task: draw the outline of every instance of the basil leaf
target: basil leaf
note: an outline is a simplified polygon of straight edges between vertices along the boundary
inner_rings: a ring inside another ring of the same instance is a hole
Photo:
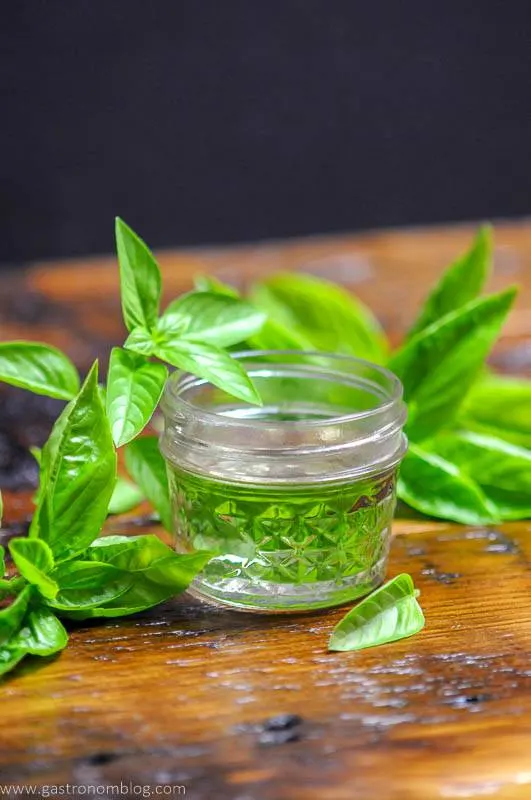
[[[28,449],[31,454],[39,466],[40,466],[41,462],[41,458],[42,452],[41,448],[34,446],[30,446]]]
[[[483,226],[479,230],[470,249],[447,269],[440,280],[435,286],[429,295],[416,321],[408,333],[407,338],[411,338],[447,314],[455,310],[476,298],[483,288],[489,274],[492,255],[492,235],[490,226]]]
[[[19,572],[28,582],[36,587],[43,596],[50,599],[56,596],[58,589],[57,584],[47,575],[54,568],[54,560],[52,552],[46,542],[38,539],[16,538],[9,541],[9,549],[14,562]]]
[[[490,374],[483,377],[473,386],[465,398],[460,410],[459,423],[462,427],[492,434],[522,447],[531,448],[531,381],[527,380]]]
[[[118,535],[101,537],[95,540],[89,548],[85,551],[84,556],[87,560],[94,560],[111,564],[116,567],[129,572],[143,570],[151,565],[155,560],[168,557],[174,554],[173,550],[154,534],[134,536],[122,536]]]
[[[40,502],[30,528],[30,536],[44,539],[50,546],[57,560],[68,558],[84,549],[98,534],[105,520],[116,477],[116,457],[109,426],[98,389],[97,362],[90,372],[78,395],[64,410],[56,422],[42,453]]]
[[[3,578],[6,574],[5,553],[5,549],[1,544],[0,547],[0,578]],[[0,521],[1,519],[1,506],[0,508]],[[1,504],[1,499],[0,502]]]
[[[65,648],[68,641],[68,636],[63,626],[50,609],[41,606],[31,610],[24,619],[23,624],[19,631],[8,643],[9,650],[22,651],[26,654],[42,656],[49,656]]]
[[[302,332],[293,329],[294,322],[292,317],[289,313],[289,322],[285,321],[286,310],[282,303],[276,303],[269,293],[268,299],[267,312],[271,315],[266,317],[260,329],[247,337],[247,343],[249,347],[254,349],[277,350],[311,350],[315,348],[310,340],[306,338]],[[197,276],[194,281],[196,291],[211,292],[237,298],[240,296],[237,290],[212,276]],[[259,291],[262,287],[255,287],[255,291]],[[284,323],[279,320],[284,318]]]
[[[158,339],[156,331],[151,332],[146,328],[141,326],[134,329],[127,338],[124,344],[125,349],[146,356],[154,355]]]
[[[76,620],[98,617],[105,617],[109,618],[128,615],[142,611],[169,599],[185,590],[194,578],[211,558],[213,554],[204,552],[191,554],[178,554],[168,550],[169,555],[156,559],[147,566],[131,572],[133,581],[129,589],[118,598],[91,609],[68,612],[69,617]],[[147,554],[143,552],[143,545],[134,556],[141,564],[148,553],[152,544],[147,544]],[[120,563],[121,557],[114,554],[112,563]],[[130,553],[123,558],[132,565]],[[109,548],[99,547],[104,551]]]
[[[77,560],[70,562],[66,562],[60,565],[52,572],[51,576],[59,586],[59,592],[55,598],[46,602],[49,606],[64,611],[92,608],[117,598],[128,590],[132,582],[131,576],[122,570],[110,564],[102,562]]]
[[[531,517],[531,451],[511,444],[493,436],[466,431],[444,432],[427,444],[431,451],[456,465],[461,473],[477,483],[494,508],[499,519],[506,520],[516,520]]]
[[[401,380],[404,386],[404,396],[409,408],[408,432],[413,439],[421,439],[432,435],[435,430],[454,417],[468,389],[474,381],[498,335],[517,291],[512,288],[503,292],[473,301],[429,326],[408,342],[391,358],[388,366]]]
[[[139,326],[150,328],[155,326],[158,316],[161,291],[161,276],[159,267],[151,252],[144,242],[128,227],[124,221],[117,217],[115,226],[116,242],[120,271],[121,297],[123,316],[127,329],[130,331]]]
[[[239,343],[260,330],[266,318],[266,314],[244,301],[226,295],[209,292],[191,292],[180,297],[169,305],[160,318],[157,329],[169,336],[178,336],[188,340],[214,344],[218,347],[226,347]]]
[[[9,640],[19,629],[27,610],[32,593],[31,587],[27,586],[16,597],[10,605],[4,608],[0,609],[0,645]]]
[[[132,354],[120,348],[113,348],[110,360],[107,387],[107,413],[110,423],[114,442],[117,448],[128,442],[141,432],[150,420],[158,404],[167,376],[167,368],[163,365],[146,361],[142,356]]]
[[[231,357],[226,351],[217,348],[212,345],[177,339],[156,347],[156,355],[161,359],[184,371],[189,372],[212,383],[232,395],[252,404],[260,405],[261,401],[258,393],[247,373],[239,362]]]
[[[17,650],[9,648],[3,645],[0,645],[0,676],[5,674],[10,671],[26,656],[26,652],[23,650]]]
[[[489,501],[476,481],[461,470],[458,466],[425,448],[410,443],[409,449],[400,469],[398,484],[398,496],[413,508],[434,517],[470,524],[486,524],[498,521],[497,510]]]
[[[345,289],[328,281],[302,273],[279,273],[253,289],[250,296],[251,301],[259,308],[267,312],[269,316],[310,341],[314,349],[354,355],[380,364],[385,360],[388,348],[385,337],[379,324],[369,309]]]
[[[162,523],[168,531],[172,531],[172,515],[170,501],[166,466],[163,458],[159,450],[157,437],[145,437],[138,439],[128,444],[125,450],[125,460],[127,469],[129,473],[158,513]]]
[[[0,599],[4,599],[8,597],[12,597],[16,595],[17,591],[16,587],[19,582],[26,583],[24,579],[19,577],[7,579],[0,579]]]
[[[224,295],[231,297],[238,298],[239,294],[235,288],[222,282],[214,276],[210,275],[199,275],[194,278],[194,286],[196,291],[203,292],[213,292],[217,294]]]
[[[340,621],[333,630],[329,643],[329,649],[335,651],[349,651],[358,650],[392,642],[414,635],[423,629],[425,622],[423,613],[416,598],[417,594],[410,575],[403,573],[392,579],[365,598]]]
[[[70,360],[58,349],[49,345],[38,343],[22,341],[0,342],[0,381],[18,387],[29,390],[36,394],[67,400],[75,396],[79,389],[79,377],[76,369]]]
[[[125,513],[137,507],[144,499],[144,495],[140,488],[130,481],[124,478],[118,477],[109,503],[108,514],[116,515]]]
[[[269,317],[264,324],[262,330],[249,338],[249,345],[253,348],[260,350],[294,350],[311,351],[315,349],[315,346],[296,326],[290,327],[282,322],[277,318]]]

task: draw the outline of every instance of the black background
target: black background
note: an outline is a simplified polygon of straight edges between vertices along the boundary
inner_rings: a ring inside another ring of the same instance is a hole
[[[113,247],[113,217],[120,213],[153,247],[244,240],[360,228],[526,214],[531,210],[531,2],[521,2],[327,2],[323,0],[155,2],[99,0],[9,3],[0,23],[1,108],[0,262],[110,251]]]

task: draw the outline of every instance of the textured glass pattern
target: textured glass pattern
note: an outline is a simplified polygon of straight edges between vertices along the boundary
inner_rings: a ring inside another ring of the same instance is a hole
[[[368,591],[383,578],[395,501],[395,472],[362,481],[338,485],[316,484],[295,487],[249,486],[220,482],[187,473],[172,466],[169,472],[177,545],[178,550],[209,549],[217,554],[194,584],[196,592],[236,605],[268,608],[272,610],[321,607],[347,601]]]

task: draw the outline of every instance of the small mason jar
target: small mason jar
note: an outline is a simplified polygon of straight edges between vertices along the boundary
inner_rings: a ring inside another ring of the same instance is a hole
[[[189,374],[175,373],[169,380],[161,403],[166,425],[159,445],[167,463],[174,524],[175,548],[180,552],[207,550],[215,554],[188,590],[203,600],[244,610],[270,612],[313,610],[343,604],[367,593],[384,580],[396,497],[396,473],[407,446],[403,430],[406,414],[400,381],[387,369],[348,356],[278,351],[257,351],[236,354],[260,393],[264,404],[258,408],[237,400],[210,383]]]

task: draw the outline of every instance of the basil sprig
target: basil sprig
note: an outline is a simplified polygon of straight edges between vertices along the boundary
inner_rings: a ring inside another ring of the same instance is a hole
[[[111,355],[107,385],[107,410],[115,443],[118,447],[134,439],[149,421],[159,401],[167,374],[165,365],[152,361],[153,358],[206,379],[229,393],[249,403],[260,404],[259,394],[241,364],[230,356],[223,348],[243,341],[259,331],[267,316],[248,303],[227,294],[199,291],[189,293],[174,300],[160,314],[161,286],[160,268],[148,247],[121,219],[116,219],[116,241],[119,264],[123,318],[129,333],[123,349],[114,347]]]
[[[65,408],[57,420],[40,457],[39,491],[29,537],[11,539],[8,550],[18,574],[5,578],[4,549],[0,551],[0,597],[8,603],[0,609],[0,674],[12,669],[27,655],[50,655],[66,647],[67,633],[58,618],[78,619],[123,616],[147,609],[183,591],[211,557],[211,553],[179,555],[155,536],[99,537],[112,499],[116,490],[116,450],[112,439],[110,423],[102,402],[96,362],[78,393]],[[133,472],[162,513],[162,504],[146,475],[145,465],[137,470],[133,451],[128,456]],[[157,489],[167,498],[167,485],[160,471],[154,468]],[[153,438],[135,442],[149,463],[147,445],[157,447]],[[168,499],[163,520],[169,526],[169,503]],[[128,485],[128,492],[140,490]]]
[[[168,529],[172,522],[165,466],[154,437],[132,441],[147,425],[159,401],[168,374],[167,363],[192,372],[248,402],[260,403],[259,395],[242,366],[223,349],[259,332],[266,314],[234,296],[197,291],[176,299],[160,315],[161,277],[159,266],[146,244],[118,218],[116,228],[123,318],[130,334],[124,348],[112,349],[106,387],[98,384],[98,363],[94,364],[81,387],[74,364],[56,348],[29,342],[0,343],[0,380],[34,392],[69,401],[58,418],[43,449],[33,451],[39,464],[39,487],[34,498],[35,510],[28,538],[13,539],[8,548],[16,573],[5,578],[4,549],[0,549],[0,674],[13,668],[25,655],[49,655],[63,649],[68,637],[58,617],[75,619],[122,616],[147,609],[183,591],[211,557],[211,553],[178,554],[154,536],[99,537],[108,513],[120,513],[148,497]],[[116,476],[117,458],[116,448],[128,443],[126,461],[137,485]]]

